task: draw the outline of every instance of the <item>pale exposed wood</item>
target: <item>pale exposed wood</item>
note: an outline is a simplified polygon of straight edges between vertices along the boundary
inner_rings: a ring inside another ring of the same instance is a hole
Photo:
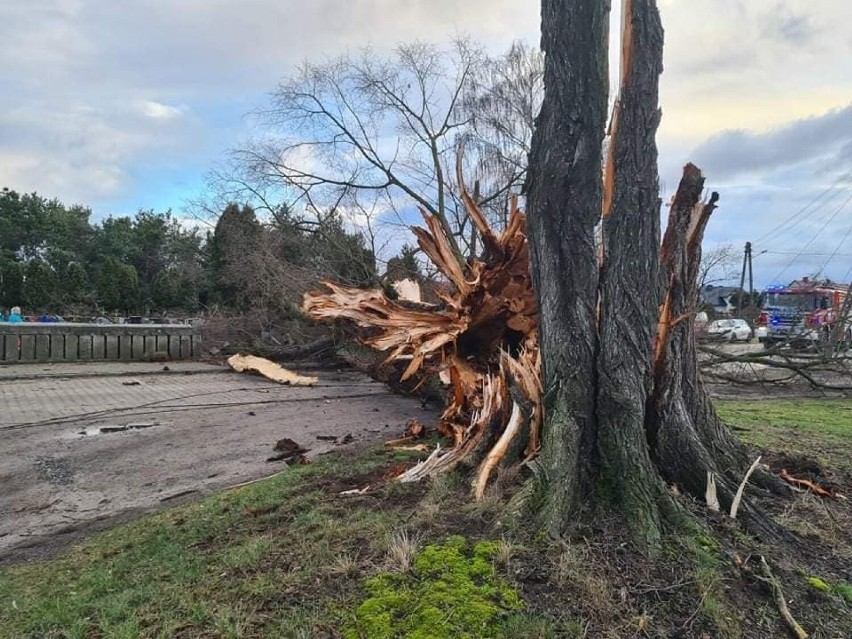
[[[485,450],[494,442],[507,447],[513,437],[503,437],[508,429],[526,436],[526,457],[538,452],[543,415],[537,325],[538,309],[531,281],[525,217],[513,197],[508,223],[502,233],[494,233],[472,197],[462,188],[462,200],[483,241],[482,259],[470,259],[465,272],[454,257],[440,222],[433,216],[424,213],[425,228],[413,228],[420,247],[453,286],[453,291],[440,295],[442,306],[414,309],[387,298],[382,291],[351,289],[329,282],[322,283],[327,290],[306,293],[303,308],[312,318],[323,320],[347,320],[368,331],[361,339],[366,345],[388,353],[386,362],[407,362],[401,377],[403,381],[417,374],[435,375],[449,386],[448,400],[438,423],[438,432],[451,441],[454,447],[442,453],[437,452],[401,476],[399,481],[410,481],[447,470],[466,460],[490,459],[488,471],[482,474],[480,496],[494,466],[506,450]],[[516,388],[530,408],[514,420],[509,388]]]
[[[737,512],[742,499],[745,487],[751,475],[755,470],[759,464],[761,458],[759,455],[757,458],[749,468],[744,477],[737,491],[732,503],[730,513],[731,519],[736,519]]]
[[[312,386],[318,383],[318,377],[300,375],[264,358],[248,355],[235,354],[226,361],[230,367],[237,372],[246,372],[255,373],[278,383],[296,386]]]
[[[708,510],[712,512],[720,512],[720,505],[718,500],[715,476],[714,472],[707,470],[707,485],[705,493],[705,502]]]
[[[512,413],[506,427],[495,445],[488,453],[485,459],[478,470],[474,484],[474,494],[477,499],[481,499],[484,495],[487,484],[492,472],[499,462],[504,458],[512,440],[518,433],[521,427],[522,419],[522,414],[520,408],[517,403],[513,403]]]

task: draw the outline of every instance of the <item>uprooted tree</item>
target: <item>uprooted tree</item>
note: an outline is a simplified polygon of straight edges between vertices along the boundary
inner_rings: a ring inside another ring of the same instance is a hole
[[[603,509],[620,513],[637,538],[654,547],[666,521],[679,515],[666,483],[703,499],[709,476],[714,478],[718,501],[729,508],[749,463],[746,450],[718,418],[699,376],[693,330],[702,235],[719,196],[702,199],[704,179],[698,167],[687,165],[671,205],[665,237],[660,241],[660,206],[655,135],[659,120],[658,81],[662,68],[662,31],[655,0],[625,0],[620,91],[611,122],[605,164],[602,160],[607,112],[607,54],[609,7],[599,0],[542,0],[545,95],[533,140],[526,188],[529,219],[514,204],[507,228],[495,235],[473,200],[461,186],[462,199],[483,240],[481,258],[460,263],[438,217],[424,210],[426,229],[415,229],[420,247],[446,277],[451,288],[436,307],[392,302],[380,292],[349,289],[327,282],[329,292],[306,295],[305,309],[315,318],[352,320],[366,331],[364,342],[407,364],[403,378],[425,370],[440,375],[450,389],[438,429],[453,442],[401,476],[404,481],[463,465],[474,467],[474,493],[481,497],[496,468],[527,462],[533,469],[534,498],[528,500],[545,530],[560,536],[576,517]],[[782,533],[746,499],[740,508],[745,525],[765,539]],[[751,481],[764,490],[783,490],[781,481],[759,469]]]

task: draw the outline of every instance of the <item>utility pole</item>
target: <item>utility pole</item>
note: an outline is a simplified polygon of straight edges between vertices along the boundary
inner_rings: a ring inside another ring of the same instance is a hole
[[[736,317],[740,317],[744,306],[743,299],[745,291],[744,289],[746,273],[747,267],[749,275],[749,292],[750,290],[749,304],[753,303],[753,280],[752,263],[751,254],[752,256],[751,242],[746,242],[745,246],[741,277],[736,308]]]
[[[748,262],[749,282],[749,302],[752,306],[755,304],[754,289],[753,275],[752,258],[752,250],[751,243],[747,241],[746,246],[746,253]]]

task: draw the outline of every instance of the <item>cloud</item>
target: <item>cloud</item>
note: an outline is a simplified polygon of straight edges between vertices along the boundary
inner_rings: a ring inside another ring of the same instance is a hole
[[[766,25],[763,30],[764,36],[797,47],[801,47],[812,43],[818,32],[810,15],[793,13],[790,8],[779,3],[775,8],[767,13]]]
[[[806,163],[814,159],[832,158],[839,162],[852,163],[852,156],[840,153],[844,146],[852,143],[852,103],[845,108],[831,111],[821,115],[797,120],[778,128],[763,132],[740,129],[724,131],[715,135],[697,147],[692,154],[696,162],[717,179],[735,178]]]
[[[187,143],[197,137],[199,128],[190,121],[180,124],[175,121],[169,107],[144,110],[136,107],[127,107],[120,103],[106,103],[96,107],[86,103],[55,103],[33,102],[26,108],[20,107],[0,113],[0,181],[6,186],[23,191],[35,190],[47,196],[85,204],[104,198],[111,198],[129,187],[137,163],[155,161],[166,166],[185,157]]]
[[[183,115],[184,109],[177,107],[171,106],[154,101],[145,100],[141,104],[141,110],[144,115],[150,118],[165,120],[171,120],[179,117]]]
[[[0,2],[0,167],[0,185],[92,205],[97,215],[151,206],[175,206],[200,194],[203,172],[252,133],[253,121],[243,116],[266,103],[266,95],[304,59],[318,61],[370,43],[379,51],[410,40],[445,41],[457,34],[469,34],[497,53],[518,38],[539,42],[540,0],[347,0],[244,0],[30,0]],[[837,179],[839,165],[852,157],[850,114],[852,65],[841,63],[852,55],[852,3],[842,0],[805,3],[800,0],[659,0],[667,40],[661,90],[663,119],[659,137],[662,172],[668,194],[675,189],[682,164],[694,159],[708,174],[708,184],[722,190],[722,204],[708,231],[710,241],[740,244],[761,235]],[[803,224],[773,240],[773,250],[786,251],[819,229]],[[840,216],[825,232],[825,237],[842,236]]]

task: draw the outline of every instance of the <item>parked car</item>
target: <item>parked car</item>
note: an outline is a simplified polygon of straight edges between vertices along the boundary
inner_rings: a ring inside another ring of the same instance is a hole
[[[750,340],[753,334],[752,329],[746,320],[742,319],[724,319],[711,322],[707,330],[707,334],[708,338],[717,340],[738,341],[746,341]]]

